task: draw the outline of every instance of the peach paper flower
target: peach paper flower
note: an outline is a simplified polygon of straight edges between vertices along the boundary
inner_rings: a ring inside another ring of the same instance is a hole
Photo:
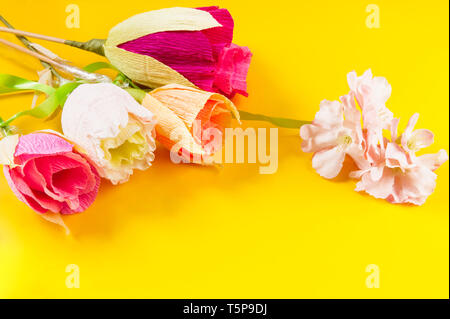
[[[233,114],[239,121],[239,114],[233,103],[222,95],[179,85],[171,84],[157,89],[146,95],[142,104],[157,117],[156,132],[156,139],[164,146],[171,151],[171,158],[177,162],[181,160],[206,164],[217,151],[221,149],[222,145],[224,128],[228,126]]]

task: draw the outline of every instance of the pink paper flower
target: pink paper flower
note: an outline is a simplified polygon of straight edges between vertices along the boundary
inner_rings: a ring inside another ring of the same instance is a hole
[[[437,175],[433,172],[449,159],[445,150],[441,150],[436,154],[428,154],[416,157],[414,153],[418,149],[431,145],[433,138],[433,134],[427,130],[417,130],[417,134],[411,133],[418,117],[417,112],[411,118],[406,129],[400,137],[402,141],[401,145],[396,143],[397,137],[397,131],[398,119],[393,120],[391,125],[391,141],[385,139],[383,148],[379,147],[380,153],[378,160],[369,164],[367,169],[362,170],[351,173],[351,177],[361,178],[356,187],[356,191],[364,191],[377,198],[381,198],[393,203],[411,203],[417,205],[422,205],[435,189]]]
[[[94,167],[85,156],[75,150],[73,145],[63,138],[57,135],[48,133],[33,133],[20,137],[13,156],[15,165],[4,165],[4,173],[9,185],[17,197],[38,213],[45,214],[50,212],[64,214],[72,214],[84,211],[92,204],[96,197],[100,183],[99,175]]]
[[[347,79],[350,90],[350,95],[355,97],[361,109],[365,128],[369,129],[388,128],[393,118],[393,114],[385,105],[391,94],[392,89],[390,85],[384,77],[373,77],[371,70],[369,68],[362,76],[358,77],[355,71],[351,72],[347,75]]]
[[[429,146],[434,142],[434,136],[432,132],[426,129],[422,129],[414,130],[416,124],[419,117],[419,113],[415,113],[410,119],[407,126],[405,130],[401,136],[401,144],[404,150],[408,151],[412,155],[414,155],[416,151]]]
[[[333,178],[338,175],[343,165],[346,153],[350,155],[357,161],[361,160],[362,152],[363,154],[362,135],[359,112],[352,104],[348,102],[347,97],[343,97],[344,104],[336,101],[331,102],[326,100],[322,101],[320,105],[320,110],[316,114],[315,118],[312,124],[303,125],[300,130],[300,135],[303,140],[301,149],[305,152],[314,152],[312,162],[313,168],[322,176],[326,178]]]
[[[216,6],[197,8],[170,8],[152,11],[134,16],[122,22],[112,29],[105,44],[105,55],[115,66],[130,78],[141,84],[154,88],[173,83],[199,88],[207,91],[220,93],[230,97],[237,93],[247,96],[246,78],[252,54],[247,47],[242,47],[232,43],[234,24],[233,19],[227,9],[222,9]]]
[[[393,203],[410,203],[421,206],[436,187],[436,175],[434,171],[448,160],[447,151],[441,150],[435,154],[427,154],[416,157],[416,151],[431,145],[434,139],[433,133],[425,129],[413,130],[419,115],[415,114],[411,117],[406,128],[402,134],[398,136],[398,126],[399,122],[387,108],[385,104],[391,93],[391,87],[383,77],[373,77],[369,69],[359,78],[354,71],[348,74],[349,93],[341,98],[341,103],[324,101],[312,124],[301,126],[300,135],[303,139],[302,148],[304,152],[314,152],[312,165],[321,176],[328,178],[336,177],[341,169],[346,155],[350,155],[360,169],[351,173],[350,177],[360,179],[356,186],[356,191],[364,191],[377,198],[381,198]],[[390,139],[383,136],[383,129],[391,130]]]
[[[355,99],[362,112],[362,117],[364,124],[366,138],[369,143],[369,147],[366,150],[366,155],[371,155],[378,150],[370,148],[370,146],[380,144],[383,148],[383,138],[382,129],[389,129],[389,126],[393,118],[393,114],[385,105],[391,94],[392,89],[387,80],[383,77],[373,77],[371,70],[369,68],[363,75],[358,77],[355,71],[351,72],[347,75],[347,81],[350,88],[349,96],[351,100]]]

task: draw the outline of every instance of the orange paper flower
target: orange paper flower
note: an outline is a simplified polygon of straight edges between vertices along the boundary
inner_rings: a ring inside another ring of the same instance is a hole
[[[157,117],[156,138],[161,144],[171,151],[171,157],[174,162],[192,162],[206,164],[210,163],[211,158],[222,146],[224,128],[230,125],[232,115],[239,121],[239,114],[233,103],[222,95],[175,84],[170,84],[157,89],[146,95],[142,104]]]

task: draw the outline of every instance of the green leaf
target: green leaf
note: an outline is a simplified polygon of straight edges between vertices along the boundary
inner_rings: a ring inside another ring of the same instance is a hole
[[[63,85],[57,89],[43,102],[38,106],[32,109],[27,110],[17,113],[6,121],[0,123],[0,127],[7,127],[11,122],[20,117],[25,115],[30,116],[41,119],[46,118],[53,114],[58,107],[59,106],[63,106],[68,96],[75,88],[81,84],[76,82],[70,82]]]
[[[147,92],[144,91],[144,90],[132,88],[128,88],[126,89],[125,89],[138,103],[142,104],[142,102]]]
[[[58,99],[59,104],[62,108],[65,103],[67,98],[73,90],[83,83],[74,82],[70,82],[63,85],[56,90],[55,93]]]
[[[101,69],[111,69],[117,71],[119,70],[109,63],[105,62],[95,62],[93,63],[88,65],[83,68],[85,71],[90,72],[94,72]]]
[[[48,95],[52,94],[55,90],[53,87],[33,81],[27,80],[13,75],[5,74],[0,73],[0,94],[4,93],[8,93],[20,91],[26,91],[30,90],[39,91],[44,93]]]

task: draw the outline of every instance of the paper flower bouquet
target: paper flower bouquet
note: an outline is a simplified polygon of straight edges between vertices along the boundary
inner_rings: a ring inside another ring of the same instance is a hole
[[[0,74],[0,94],[36,91],[31,107],[6,120],[0,119],[0,162],[9,185],[18,198],[46,219],[66,227],[61,216],[83,212],[95,201],[102,178],[116,184],[127,182],[135,169],[146,170],[152,165],[155,148],[160,145],[170,150],[171,157],[187,162],[208,165],[212,163],[211,159],[222,147],[222,136],[233,120],[255,120],[266,121],[281,127],[300,129],[302,151],[314,153],[311,165],[324,178],[335,178],[339,173],[348,155],[359,168],[349,176],[359,180],[356,189],[393,203],[409,203],[421,205],[434,190],[436,177],[434,171],[449,158],[443,149],[436,154],[416,156],[416,151],[433,143],[433,134],[427,130],[414,130],[418,115],[412,115],[405,132],[398,132],[398,119],[384,106],[392,91],[386,79],[372,76],[370,70],[359,77],[353,72],[348,74],[349,93],[336,101],[323,101],[313,122],[271,117],[239,111],[231,100],[235,94],[247,95],[246,79],[252,55],[249,48],[232,44],[234,25],[230,12],[219,7],[169,8],[138,14],[112,27],[106,40],[96,39],[82,42],[60,39],[15,29],[1,16],[0,20],[6,25],[0,31],[16,34],[23,47],[0,38],[0,43],[34,56],[40,60],[44,68],[39,74],[39,81],[32,81],[6,74]],[[110,62],[96,62],[81,69],[72,65],[44,47],[30,41],[31,37],[65,44],[104,56]],[[32,116],[39,119],[46,119],[61,110],[61,132],[46,130],[24,135],[17,134],[11,123],[20,116]],[[118,74],[112,79],[96,72],[105,68],[112,69]],[[37,94],[46,94],[45,101],[36,106]],[[382,136],[386,129],[391,135]]]

